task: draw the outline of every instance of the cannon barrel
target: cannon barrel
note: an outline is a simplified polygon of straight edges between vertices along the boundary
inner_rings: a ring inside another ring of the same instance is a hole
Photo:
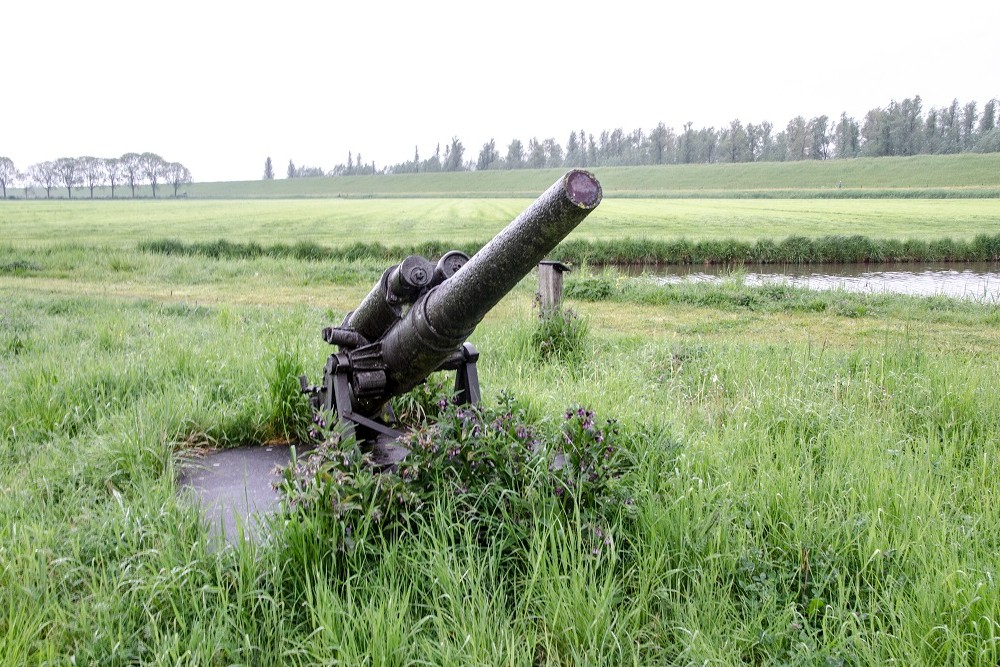
[[[594,175],[582,170],[573,170],[563,176],[447,280],[430,290],[413,305],[402,319],[385,334],[381,341],[381,355],[386,371],[385,398],[402,394],[417,385],[449,359],[491,309],[580,223],[602,200],[602,190]]]

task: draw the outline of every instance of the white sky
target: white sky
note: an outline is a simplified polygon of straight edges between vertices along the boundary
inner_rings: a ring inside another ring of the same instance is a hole
[[[699,127],[770,120],[779,131],[793,115],[838,117],[843,110],[860,119],[868,109],[919,94],[926,109],[952,101],[983,103],[1000,95],[1000,2],[980,0],[954,3],[888,0],[699,2],[682,4],[644,0],[553,2],[538,0],[411,2],[275,0],[172,0],[163,3],[128,0],[36,0],[7,3],[0,15],[0,50],[5,74],[0,89],[0,155],[12,158],[18,168],[61,157],[151,151],[189,166],[196,181],[260,179],[265,158],[270,155],[280,178],[289,162],[328,169],[347,160],[348,150],[379,167],[411,159],[416,145],[423,159],[457,135],[474,161],[483,143],[494,137],[502,155],[511,139],[555,137],[564,147],[571,130],[652,129],[660,120],[679,131],[687,120]]]

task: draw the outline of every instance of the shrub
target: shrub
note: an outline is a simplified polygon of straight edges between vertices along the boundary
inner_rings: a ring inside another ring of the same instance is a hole
[[[324,430],[324,437],[309,455],[283,470],[280,489],[300,516],[321,522],[338,550],[347,552],[397,538],[421,520],[429,520],[436,508],[446,507],[456,523],[471,525],[482,539],[499,531],[526,539],[534,519],[554,511],[591,526],[604,526],[631,500],[621,479],[628,468],[626,456],[618,442],[618,426],[611,420],[599,425],[593,411],[575,406],[565,412],[558,432],[546,434],[541,426],[529,423],[510,397],[503,396],[495,409],[442,403],[439,419],[428,421],[404,435],[399,442],[411,452],[396,468],[379,469],[353,438],[338,426]]]

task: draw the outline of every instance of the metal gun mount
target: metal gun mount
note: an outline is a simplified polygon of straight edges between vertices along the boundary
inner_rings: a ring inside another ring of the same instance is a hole
[[[487,313],[600,203],[603,194],[599,183],[589,171],[569,171],[471,258],[457,250],[444,254],[436,264],[420,256],[411,256],[385,271],[362,302],[339,325],[323,328],[323,340],[339,347],[327,360],[321,385],[311,386],[304,374],[299,380],[315,412],[336,413],[337,419],[349,425],[361,445],[372,450],[377,463],[384,465],[396,464],[409,452],[402,446],[390,444],[403,434],[392,426],[395,421],[387,402],[415,387],[437,370],[455,370],[455,388],[459,401],[476,404],[480,397],[476,363],[479,353],[467,339]]]

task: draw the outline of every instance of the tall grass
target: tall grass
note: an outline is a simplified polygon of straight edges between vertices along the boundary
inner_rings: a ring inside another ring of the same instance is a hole
[[[877,239],[864,236],[825,236],[814,238],[794,236],[779,240],[746,241],[734,239],[693,241],[685,239],[662,241],[626,238],[612,241],[573,240],[563,242],[551,255],[558,260],[583,264],[636,265],[647,264],[783,264],[953,261],[958,262],[1000,262],[1000,235],[980,234],[969,240],[945,238],[934,240]],[[478,244],[461,244],[456,248],[449,248],[446,243],[439,241],[410,246],[387,246],[380,243],[364,244],[358,243],[345,247],[326,247],[311,243],[263,246],[255,242],[241,243],[222,240],[209,243],[186,243],[176,240],[156,240],[139,243],[139,251],[169,255],[203,256],[214,259],[289,258],[312,261],[365,260],[395,263],[412,254],[435,258],[452,249],[458,249],[472,255],[480,248]],[[8,271],[24,274],[41,268],[24,260],[15,260]]]
[[[996,664],[1000,656],[1000,506],[995,471],[1000,465],[1000,349],[995,306],[888,296],[811,295],[803,290],[697,285],[660,293],[608,276],[596,287],[605,300],[575,299],[567,283],[567,299],[590,325],[575,364],[540,363],[528,344],[535,327],[531,286],[521,286],[481,324],[474,337],[486,402],[509,390],[529,421],[555,429],[567,404],[584,404],[617,421],[622,444],[635,463],[623,481],[635,494],[634,503],[609,523],[610,542],[595,554],[588,526],[573,513],[538,504],[528,525],[497,523],[496,539],[482,541],[474,526],[454,519],[454,494],[432,493],[426,514],[394,539],[371,538],[372,560],[338,550],[310,516],[277,519],[269,540],[211,552],[206,525],[175,485],[179,461],[206,447],[253,443],[293,434],[296,410],[287,380],[302,368],[315,377],[329,351],[318,334],[370,288],[376,265],[341,264],[306,286],[298,272],[310,262],[255,257],[196,262],[185,256],[101,250],[93,270],[66,249],[23,257],[42,266],[47,278],[10,272],[0,289],[0,664],[615,664]],[[145,290],[161,277],[178,294],[198,287],[205,300]],[[355,284],[345,278],[353,267],[363,270]],[[122,271],[103,270],[114,255]]]

